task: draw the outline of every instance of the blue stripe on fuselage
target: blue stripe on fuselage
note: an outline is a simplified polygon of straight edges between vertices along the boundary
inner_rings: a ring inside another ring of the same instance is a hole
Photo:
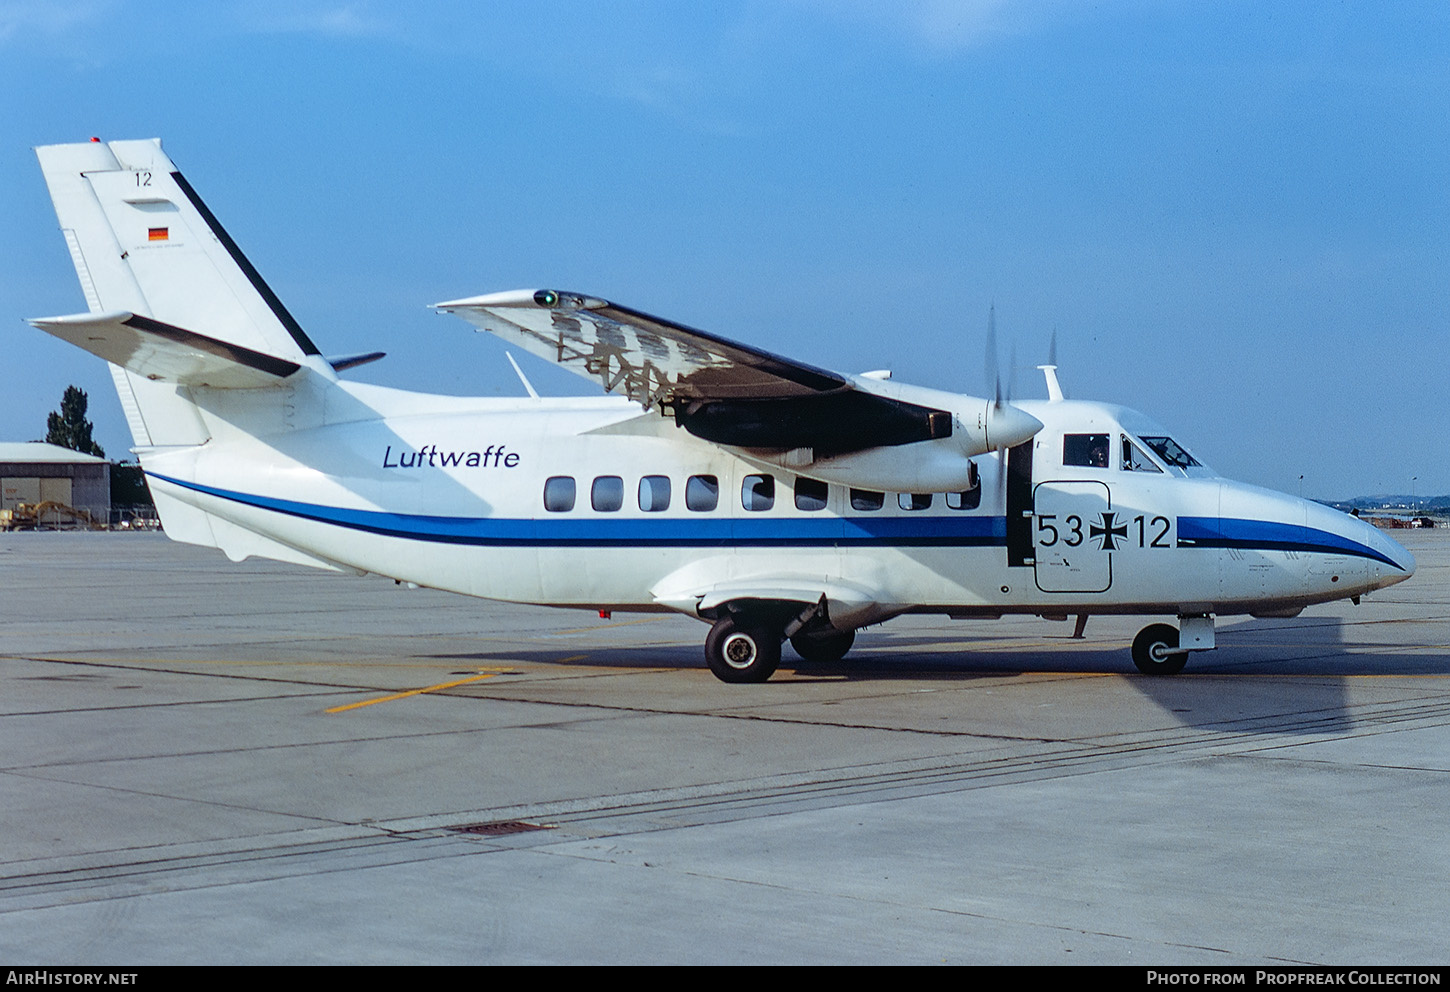
[[[808,547],[812,546],[977,547],[1005,546],[1005,518],[995,516],[916,514],[910,516],[728,517],[709,516],[591,517],[548,516],[541,519],[437,516],[334,507],[241,493],[148,472],[159,480],[241,504],[365,532],[433,542],[491,546],[605,547]],[[1372,548],[1335,534],[1303,526],[1266,521],[1182,516],[1178,520],[1178,547],[1227,548],[1342,554],[1368,558],[1402,569],[1398,564]]]
[[[1259,520],[1207,517],[1179,517],[1178,522],[1178,546],[1184,547],[1232,548],[1250,550],[1272,550],[1351,555],[1382,562],[1403,571],[1402,567],[1385,555],[1363,544],[1334,533],[1302,525]]]
[[[659,547],[892,546],[1000,546],[1006,543],[1003,517],[922,515],[910,517],[722,517],[705,514],[690,517],[652,516],[646,518],[609,516],[524,518],[452,517],[340,508],[247,494],[150,473],[157,479],[229,501],[361,531],[433,542],[497,546],[650,546]]]

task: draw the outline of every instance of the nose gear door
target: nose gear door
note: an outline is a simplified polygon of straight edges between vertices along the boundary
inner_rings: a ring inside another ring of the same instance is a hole
[[[1047,481],[1035,486],[1033,530],[1035,579],[1039,589],[1051,593],[1090,593],[1107,591],[1112,582],[1112,552],[1127,540],[1127,522],[1118,520],[1111,508],[1111,493],[1106,483],[1093,481]]]

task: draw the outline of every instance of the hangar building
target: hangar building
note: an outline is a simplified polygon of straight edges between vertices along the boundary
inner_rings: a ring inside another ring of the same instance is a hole
[[[0,510],[14,510],[20,503],[33,504],[52,502],[90,512],[92,519],[105,524],[110,518],[110,466],[108,460],[54,445],[37,442],[0,442]]]

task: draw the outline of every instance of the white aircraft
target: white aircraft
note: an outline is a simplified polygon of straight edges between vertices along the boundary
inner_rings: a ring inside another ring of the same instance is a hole
[[[108,360],[157,508],[172,539],[219,548],[236,561],[252,555],[399,580],[480,597],[601,611],[676,611],[711,623],[705,651],[711,670],[725,682],[763,682],[776,670],[785,639],[807,661],[841,659],[859,628],[909,612],[992,619],[1011,612],[1061,619],[1099,614],[1177,615],[1180,627],[1153,622],[1136,637],[1131,658],[1147,674],[1177,673],[1191,652],[1213,648],[1215,615],[1293,616],[1309,604],[1359,596],[1410,577],[1414,559],[1373,527],[1328,507],[1219,478],[1158,424],[1122,406],[1064,400],[1053,366],[1045,366],[1049,400],[1015,405],[895,383],[883,372],[851,376],[812,367],[586,295],[551,290],[500,292],[435,305],[619,394],[593,399],[482,399],[427,395],[339,380],[338,372],[382,355],[325,359],[160,148],[160,141],[91,141],[36,150],[89,308],[88,313],[34,320],[33,325]]]

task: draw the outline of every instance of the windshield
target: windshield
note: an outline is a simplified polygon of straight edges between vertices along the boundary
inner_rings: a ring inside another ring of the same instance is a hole
[[[1163,472],[1143,451],[1141,447],[1125,434],[1121,437],[1122,445],[1122,457],[1121,468],[1125,471],[1161,473]]]
[[[1139,436],[1140,440],[1156,453],[1162,461],[1171,466],[1183,469],[1200,466],[1199,462],[1190,454],[1170,437],[1164,436]]]

